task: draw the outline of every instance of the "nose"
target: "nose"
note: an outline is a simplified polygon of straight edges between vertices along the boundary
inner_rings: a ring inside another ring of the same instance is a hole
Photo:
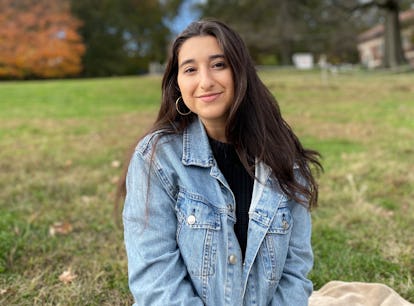
[[[209,69],[204,69],[200,71],[200,85],[201,89],[206,90],[211,89],[214,85],[214,79]]]

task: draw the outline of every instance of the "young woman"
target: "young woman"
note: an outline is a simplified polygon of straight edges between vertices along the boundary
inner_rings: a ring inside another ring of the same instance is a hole
[[[157,119],[151,130],[138,144],[130,162],[126,182],[126,196],[123,215],[129,274],[129,285],[137,305],[210,305],[214,306],[229,305],[306,305],[312,290],[312,283],[307,277],[313,262],[311,243],[311,224],[310,209],[317,203],[317,185],[311,171],[312,166],[320,167],[318,152],[304,149],[286,122],[282,119],[279,108],[274,98],[260,80],[245,45],[239,35],[223,23],[216,21],[201,21],[190,24],[175,40],[172,46],[162,84],[162,102]]]

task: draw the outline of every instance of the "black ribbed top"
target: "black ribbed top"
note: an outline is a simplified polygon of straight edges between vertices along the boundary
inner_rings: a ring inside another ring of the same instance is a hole
[[[249,219],[248,213],[251,201],[253,188],[254,180],[243,166],[236,152],[235,147],[231,144],[223,143],[213,139],[209,138],[211,147],[219,168],[224,176],[232,191],[235,197],[236,205],[236,217],[237,221],[234,228],[238,240],[240,245],[243,257],[244,258],[247,242],[248,223]]]

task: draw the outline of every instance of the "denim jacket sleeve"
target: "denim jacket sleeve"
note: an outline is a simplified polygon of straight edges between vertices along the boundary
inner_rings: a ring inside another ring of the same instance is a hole
[[[311,218],[309,210],[304,206],[291,201],[290,204],[294,224],[292,230],[287,256],[280,281],[271,303],[272,306],[290,305],[301,306],[308,306],[308,299],[312,292],[313,288],[312,282],[306,277],[313,265],[313,254],[311,244]]]
[[[135,300],[135,305],[155,306],[174,305],[203,305],[201,298],[197,296],[191,283],[188,279],[188,274],[176,242],[177,219],[174,210],[174,199],[159,174],[159,168],[154,160],[151,169],[150,179],[148,179],[149,160],[136,151],[130,162],[127,178],[127,193],[123,212],[124,236],[128,260],[128,268],[129,286]]]

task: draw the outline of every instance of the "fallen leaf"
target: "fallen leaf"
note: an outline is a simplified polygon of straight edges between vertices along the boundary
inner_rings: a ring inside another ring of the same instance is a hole
[[[59,280],[64,283],[67,284],[72,282],[77,276],[76,274],[72,273],[72,272],[70,267],[62,273],[59,277]]]
[[[50,226],[49,231],[50,236],[55,236],[56,234],[65,235],[69,234],[73,229],[72,225],[68,222],[57,222]]]
[[[89,196],[84,195],[84,196],[81,197],[82,202],[86,204],[90,204],[90,203],[92,200],[93,199]]]
[[[8,289],[0,289],[0,295],[3,295],[7,293],[8,291]]]
[[[111,164],[112,167],[115,168],[119,168],[121,166],[121,162],[118,160],[113,160]]]
[[[72,160],[66,160],[65,163],[65,167],[69,167],[73,164]]]

